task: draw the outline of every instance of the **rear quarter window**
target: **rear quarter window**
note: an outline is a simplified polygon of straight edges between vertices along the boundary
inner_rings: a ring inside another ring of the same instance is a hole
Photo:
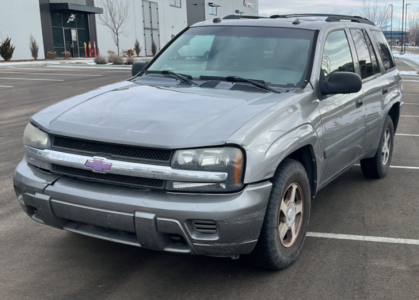
[[[373,36],[377,46],[379,54],[383,62],[383,64],[386,71],[395,67],[395,63],[393,58],[388,44],[382,32],[373,30],[371,32]]]

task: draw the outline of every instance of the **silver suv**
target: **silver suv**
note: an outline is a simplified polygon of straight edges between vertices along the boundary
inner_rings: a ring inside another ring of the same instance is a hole
[[[293,262],[301,251],[309,223],[311,202],[318,191],[360,160],[363,174],[371,178],[382,178],[387,174],[392,157],[394,136],[402,102],[402,81],[387,43],[381,31],[370,21],[362,18],[336,15],[284,15],[265,18],[228,17],[198,24],[186,29],[174,39],[148,64],[140,62],[133,66],[134,77],[126,81],[103,87],[58,103],[34,115],[24,131],[24,158],[14,172],[14,185],[18,200],[25,212],[36,222],[84,235],[154,250],[203,255],[237,257],[244,254],[258,265],[272,269],[283,269]]]

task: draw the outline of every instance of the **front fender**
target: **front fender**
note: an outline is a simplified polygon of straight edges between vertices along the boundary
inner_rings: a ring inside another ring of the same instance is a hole
[[[317,163],[322,162],[321,149],[315,129],[309,124],[304,124],[286,133],[279,137],[264,151],[247,151],[247,162],[245,176],[245,183],[249,183],[256,182],[272,178],[279,164],[288,156],[292,153],[301,148],[308,145],[312,147]],[[318,169],[317,167],[317,178],[319,178]]]

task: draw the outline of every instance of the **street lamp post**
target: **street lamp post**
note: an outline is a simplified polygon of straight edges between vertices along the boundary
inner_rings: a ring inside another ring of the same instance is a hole
[[[407,34],[408,18],[407,7],[409,5],[411,5],[411,3],[406,3],[406,13],[405,22],[405,26],[406,36]],[[407,47],[404,47],[404,52],[406,48]],[[409,41],[408,37],[407,38]]]
[[[390,39],[391,37],[390,46],[390,47],[392,51],[393,37],[392,25],[393,13],[393,4],[390,4],[391,8],[391,34]]]
[[[403,27],[404,23],[403,25],[404,21],[404,0],[403,0],[402,11],[402,25],[401,40],[401,49],[400,54],[403,54]]]

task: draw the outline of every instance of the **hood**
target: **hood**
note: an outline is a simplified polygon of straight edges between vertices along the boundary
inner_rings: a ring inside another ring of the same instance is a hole
[[[263,111],[283,100],[290,97],[293,93],[285,94],[259,93],[242,91],[193,87],[182,88],[176,87],[166,88],[135,84],[131,82],[122,82],[98,89],[88,93],[58,103],[33,116],[32,121],[45,131],[52,134],[112,143],[174,149],[218,145],[224,144],[231,135],[248,121]]]

